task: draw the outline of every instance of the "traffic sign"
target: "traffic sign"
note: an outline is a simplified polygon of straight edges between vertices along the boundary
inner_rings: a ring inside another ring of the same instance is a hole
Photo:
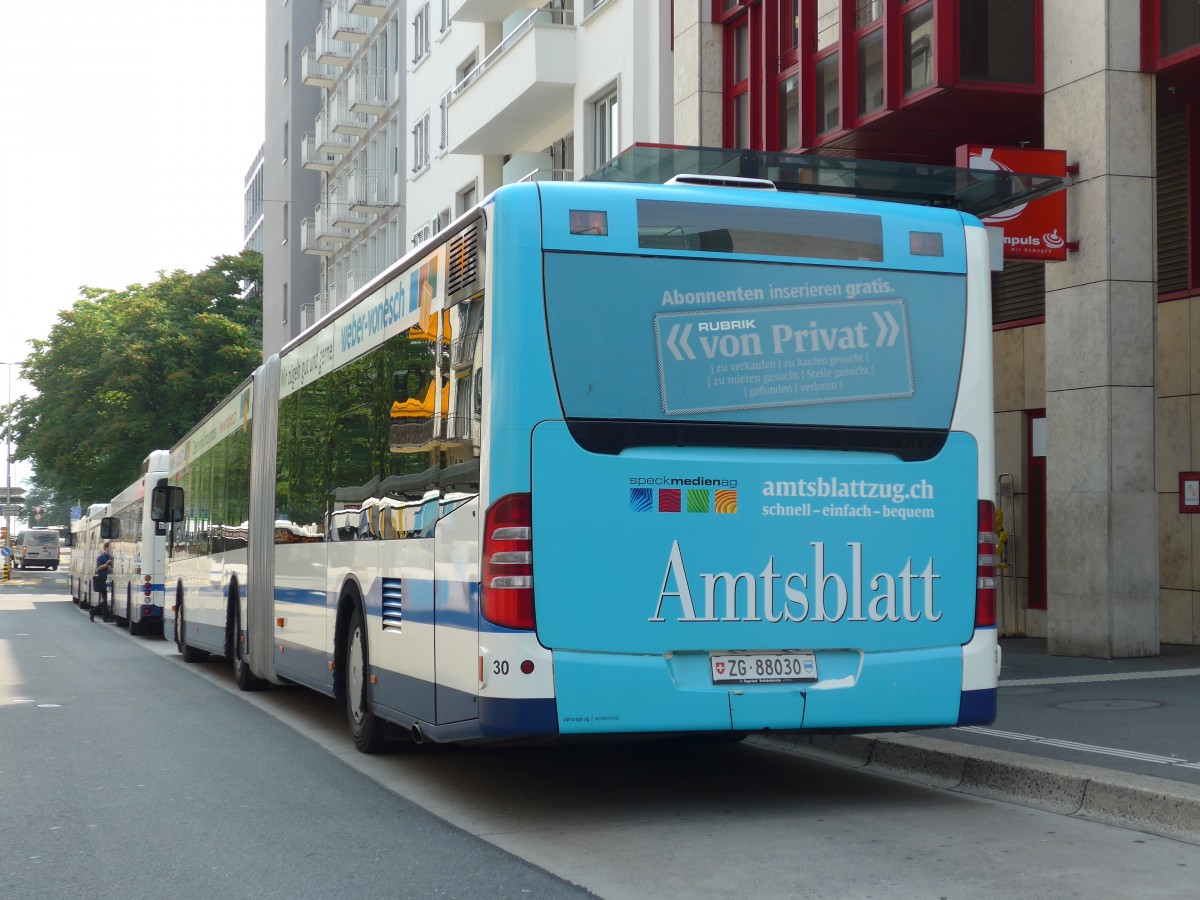
[[[0,508],[0,515],[8,517],[16,517],[21,515],[22,510],[22,506],[15,504],[9,504]]]
[[[8,488],[0,486],[0,504],[7,504],[18,503],[24,499],[25,492],[25,488],[17,487]]]

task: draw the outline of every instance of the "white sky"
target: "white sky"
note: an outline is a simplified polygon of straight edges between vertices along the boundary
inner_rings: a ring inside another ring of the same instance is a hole
[[[239,253],[243,239],[243,183],[264,136],[264,8],[262,0],[207,0],[203,3],[164,3],[158,0],[58,0],[4,4],[3,26],[11,83],[0,101],[0,171],[5,174],[0,229],[0,362],[20,362],[30,353],[29,339],[46,337],[60,310],[71,307],[81,285],[118,289],[155,280],[160,270],[200,271],[215,255]],[[30,471],[26,463],[12,464],[12,484],[23,483]],[[0,403],[8,400],[8,368],[0,365]],[[12,367],[12,397],[28,390]]]

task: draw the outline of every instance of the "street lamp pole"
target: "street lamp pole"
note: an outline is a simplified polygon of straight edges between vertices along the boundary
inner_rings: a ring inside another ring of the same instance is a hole
[[[11,438],[9,433],[11,420],[11,407],[12,399],[11,370],[14,363],[8,362],[2,362],[7,371],[7,400],[4,419],[6,446],[6,473],[5,512],[5,526],[6,544],[11,543],[12,525],[10,512],[12,496],[11,461]]]

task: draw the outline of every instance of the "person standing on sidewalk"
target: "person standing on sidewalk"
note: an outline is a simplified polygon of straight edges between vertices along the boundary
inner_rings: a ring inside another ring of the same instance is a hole
[[[97,610],[101,611],[103,621],[111,621],[111,611],[108,601],[108,581],[113,568],[113,558],[111,554],[111,542],[105,541],[102,546],[102,553],[97,557],[93,580],[93,589],[99,592],[99,604],[93,604],[90,613],[90,620],[94,622]]]

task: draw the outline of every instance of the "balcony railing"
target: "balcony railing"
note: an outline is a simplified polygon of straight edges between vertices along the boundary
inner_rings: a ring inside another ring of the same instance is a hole
[[[355,142],[353,135],[339,133],[329,128],[322,112],[316,115],[315,123],[317,150],[322,153],[331,154],[346,154],[351,150]]]
[[[391,175],[381,170],[356,168],[350,170],[347,177],[346,194],[352,210],[358,212],[379,214],[390,208],[394,203],[392,186],[393,182]]]
[[[347,91],[343,89],[337,92],[333,106],[332,123],[333,131],[339,134],[361,137],[366,134],[370,127],[372,120],[365,112],[355,112],[351,108]]]
[[[306,47],[303,51],[301,61],[301,71],[303,83],[310,86],[332,88],[335,84],[341,70],[337,67],[320,62],[317,51],[315,47]]]
[[[348,242],[354,236],[352,231],[349,227],[335,225],[329,207],[324,203],[318,203],[314,211],[316,238],[322,241],[335,241],[341,243]]]
[[[451,91],[449,97],[451,102],[484,74],[490,67],[494,66],[505,53],[536,25],[559,25],[574,28],[574,10],[555,8],[552,4],[533,11],[505,36],[499,44],[479,63],[464,75]]]
[[[375,19],[350,10],[351,5],[350,0],[335,0],[330,10],[331,29],[333,37],[337,40],[360,44],[365,43],[371,30],[375,24]]]
[[[573,11],[549,6],[531,12],[476,66],[465,75],[446,97],[446,114],[443,126],[448,152],[467,154],[501,154],[536,141],[550,142],[565,127],[569,128],[576,80],[576,43]],[[486,80],[488,87],[472,91],[472,85]],[[453,129],[448,124],[452,113],[454,121]]]
[[[388,73],[386,68],[365,66],[360,64],[351,71],[348,82],[349,109],[355,113],[379,116],[387,113],[389,105],[388,98]]]
[[[343,67],[349,65],[354,54],[355,46],[347,41],[337,39],[330,34],[325,22],[317,25],[315,42],[318,61],[324,64]]]
[[[573,170],[563,169],[535,169],[519,179],[519,182],[547,181],[566,182],[574,181],[574,175]]]
[[[315,219],[305,218],[300,222],[301,232],[301,248],[304,253],[328,257],[334,255],[337,250],[337,246],[322,239],[318,234]]]
[[[317,171],[332,172],[336,167],[339,158],[333,154],[319,150],[316,136],[311,133],[304,133],[301,142],[301,164],[304,168]]]

